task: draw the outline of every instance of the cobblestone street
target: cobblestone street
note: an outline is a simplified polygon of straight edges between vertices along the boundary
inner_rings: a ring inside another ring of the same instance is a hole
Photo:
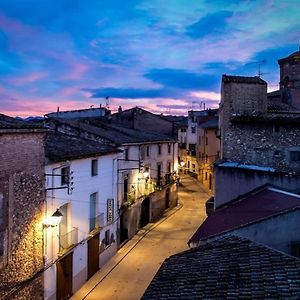
[[[140,299],[148,285],[165,259],[171,255],[188,249],[187,242],[205,218],[205,202],[210,196],[194,178],[186,176],[182,178],[182,185],[179,189],[179,201],[180,205],[176,208],[166,213],[165,217],[156,223],[149,224],[137,233],[134,238],[121,248],[116,255],[83,286],[71,299],[76,300],[82,299],[95,300],[104,299],[129,300]]]

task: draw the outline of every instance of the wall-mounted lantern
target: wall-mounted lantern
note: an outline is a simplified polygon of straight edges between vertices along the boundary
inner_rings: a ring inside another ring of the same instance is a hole
[[[148,178],[150,174],[148,170],[146,169],[143,173],[144,178],[148,179],[146,178]]]
[[[44,227],[48,228],[49,227],[55,227],[59,225],[63,216],[63,215],[59,209],[57,209],[52,215],[49,219],[48,217],[44,223]]]
[[[185,162],[182,160],[180,163],[181,167],[184,167],[185,166]]]

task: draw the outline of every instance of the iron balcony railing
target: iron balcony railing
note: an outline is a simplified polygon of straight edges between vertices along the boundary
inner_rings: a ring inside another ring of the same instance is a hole
[[[78,243],[78,228],[76,228],[74,227],[73,229],[65,234],[59,235],[59,252],[62,252],[70,248]]]
[[[90,231],[94,230],[95,229],[103,228],[104,226],[104,213],[100,213],[100,214],[93,218],[90,218],[89,221],[89,225]]]

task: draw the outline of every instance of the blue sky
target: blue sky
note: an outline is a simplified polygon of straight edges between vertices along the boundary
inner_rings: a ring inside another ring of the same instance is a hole
[[[61,110],[84,108],[106,104],[105,97],[109,96],[110,109],[115,110],[120,104],[124,108],[139,106],[155,112],[183,114],[192,108],[199,109],[202,101],[206,103],[206,107],[218,107],[221,75],[226,74],[255,76],[258,71],[257,61],[266,60],[261,66],[263,77],[269,84],[269,90],[277,89],[279,77],[278,59],[298,50],[300,41],[300,10],[298,0],[273,1],[237,0],[167,0],[122,1],[106,0],[62,0],[58,1],[46,0],[0,0],[0,112],[15,116],[42,115],[50,111],[55,111],[58,105]]]

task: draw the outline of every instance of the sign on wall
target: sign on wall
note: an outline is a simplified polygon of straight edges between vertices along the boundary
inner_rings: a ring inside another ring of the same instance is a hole
[[[110,198],[112,199],[107,199],[107,221],[108,223],[112,223],[114,219],[114,199]]]

